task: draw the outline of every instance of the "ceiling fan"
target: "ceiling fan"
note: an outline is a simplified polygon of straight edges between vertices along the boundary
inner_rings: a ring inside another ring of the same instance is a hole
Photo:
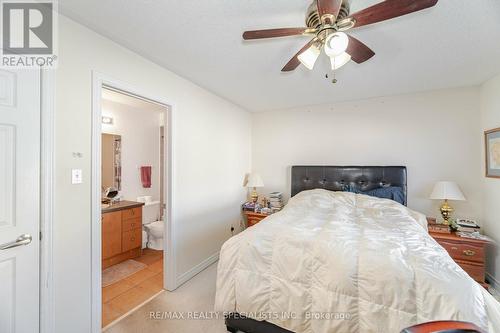
[[[352,60],[359,64],[371,59],[375,54],[370,48],[360,41],[344,32],[351,29],[387,20],[431,7],[437,4],[438,0],[387,0],[350,15],[349,0],[314,0],[307,10],[306,19],[306,27],[294,28],[285,28],[249,31],[243,32],[243,39],[250,40],[301,35],[312,36],[313,38],[283,67],[282,72],[294,71],[301,63],[311,71],[322,50],[330,57],[332,70],[336,70]]]

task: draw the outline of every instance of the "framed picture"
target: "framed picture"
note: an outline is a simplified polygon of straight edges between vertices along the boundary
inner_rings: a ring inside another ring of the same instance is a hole
[[[485,132],[486,162],[486,177],[496,178],[500,178],[500,128],[496,128]]]

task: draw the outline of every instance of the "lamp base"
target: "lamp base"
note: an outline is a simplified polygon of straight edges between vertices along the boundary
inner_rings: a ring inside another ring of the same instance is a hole
[[[451,213],[452,213],[454,209],[448,204],[448,200],[445,200],[441,207],[440,206],[440,211],[443,218],[443,224],[448,225],[452,224],[450,222]]]
[[[255,187],[254,187],[251,193],[251,201],[255,203],[257,203],[258,199],[258,194]]]

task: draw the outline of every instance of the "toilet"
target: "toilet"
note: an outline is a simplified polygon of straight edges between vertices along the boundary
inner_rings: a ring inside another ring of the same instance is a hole
[[[163,250],[164,222],[160,218],[160,201],[150,201],[144,200],[145,204],[143,207],[142,219],[143,229],[143,248],[147,247],[154,250]],[[141,198],[138,198],[138,202]]]

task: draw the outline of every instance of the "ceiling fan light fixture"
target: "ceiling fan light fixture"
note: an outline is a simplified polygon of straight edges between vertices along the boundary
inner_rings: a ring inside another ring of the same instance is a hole
[[[336,57],[342,55],[346,50],[348,46],[349,40],[348,36],[342,32],[336,32],[331,34],[326,38],[325,45],[325,53],[330,57]]]
[[[356,20],[354,18],[350,17],[344,19],[343,20],[336,23],[337,27],[337,30],[342,32],[353,28],[356,24]]]
[[[302,62],[307,68],[312,69],[324,45],[327,56],[335,58],[345,53],[348,47],[348,52],[354,62],[361,64],[372,58],[376,54],[368,46],[351,36],[347,36],[342,32],[353,28],[357,28],[374,24],[421,11],[436,5],[440,0],[388,0],[379,2],[359,11],[351,13],[350,8],[351,0],[312,0],[307,10],[305,27],[280,28],[248,31],[243,32],[243,39],[248,40],[291,36],[308,35],[315,36],[288,61],[281,71],[288,72],[295,70]],[[336,63],[340,59],[335,59],[334,67],[339,67]]]
[[[347,53],[345,52],[340,55],[336,57],[330,57],[331,62],[331,66],[332,70],[336,70],[340,68],[346,64],[351,60],[351,56]]]
[[[303,52],[297,57],[300,62],[307,68],[310,70],[312,70],[319,56],[320,56],[321,50],[316,44],[312,44],[308,49]]]

